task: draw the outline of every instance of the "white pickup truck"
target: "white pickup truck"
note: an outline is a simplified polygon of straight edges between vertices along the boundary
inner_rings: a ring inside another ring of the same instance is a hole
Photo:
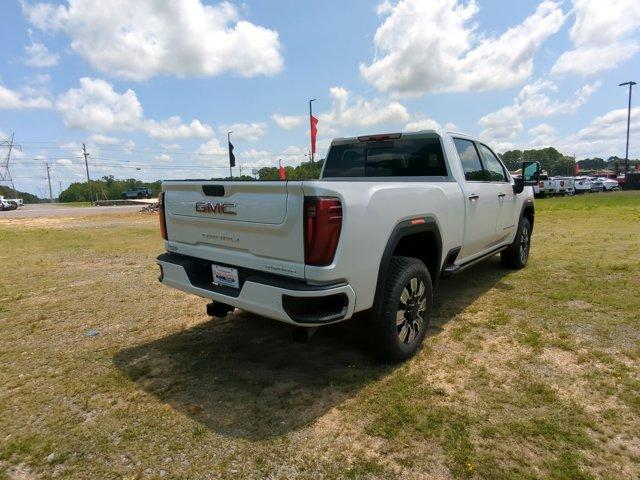
[[[455,273],[499,252],[506,267],[523,268],[527,262],[534,219],[533,186],[537,183],[540,168],[537,162],[524,162],[522,178],[514,179],[488,145],[468,135],[430,130],[414,133],[388,134],[335,139],[331,144],[320,180],[251,182],[191,180],[163,182],[159,203],[160,226],[167,252],[157,257],[162,284],[215,301],[207,306],[208,315],[223,316],[235,307],[293,325],[305,336],[317,326],[347,320],[357,312],[368,312],[375,348],[383,358],[396,361],[408,358],[419,348],[426,332],[438,278]]]
[[[23,205],[23,200],[21,199],[10,199],[0,195],[0,211],[5,210],[13,210],[18,208],[18,207]]]

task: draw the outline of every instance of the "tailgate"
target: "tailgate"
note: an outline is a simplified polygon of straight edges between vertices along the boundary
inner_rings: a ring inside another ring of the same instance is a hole
[[[300,182],[264,182],[168,181],[163,186],[169,251],[180,253],[221,263],[302,278],[304,274],[303,213],[304,196]]]

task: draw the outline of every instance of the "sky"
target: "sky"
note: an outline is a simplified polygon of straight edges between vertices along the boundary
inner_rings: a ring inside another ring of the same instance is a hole
[[[91,178],[107,175],[148,180],[176,178],[207,178],[228,174],[227,131],[231,133],[238,165],[247,173],[264,166],[295,165],[308,160],[309,140],[308,100],[315,97],[314,114],[319,118],[317,158],[322,158],[333,137],[442,128],[478,135],[499,151],[552,146],[576,158],[624,156],[628,91],[617,84],[639,79],[640,3],[636,0],[492,0],[306,1],[286,0],[223,2],[203,0],[69,1],[5,0],[0,3],[0,46],[0,141],[16,133],[10,168],[17,189],[46,196],[46,164],[50,166],[54,195],[72,183],[86,179],[82,147],[86,143]],[[640,157],[640,106],[632,107],[630,158]]]

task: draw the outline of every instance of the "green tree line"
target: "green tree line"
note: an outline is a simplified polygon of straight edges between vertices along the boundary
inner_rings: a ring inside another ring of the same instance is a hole
[[[287,180],[295,180],[318,179],[322,170],[324,159],[323,159],[313,162],[304,162],[295,167],[287,166],[285,168],[286,176]],[[264,167],[259,170],[259,180],[279,180],[279,171],[277,167]]]
[[[617,173],[624,172],[625,160],[616,156],[609,157],[607,160],[597,157],[580,160],[576,162],[575,158],[570,156],[565,155],[552,147],[542,149],[520,150],[513,150],[505,152],[501,156],[502,160],[510,171],[514,171],[520,168],[523,161],[536,161],[540,162],[542,169],[550,175],[573,175],[576,163],[579,165],[581,171],[610,169]],[[636,163],[640,163],[640,160],[629,160],[630,169],[635,169]]]
[[[152,196],[157,196],[160,190],[161,181],[149,182],[144,182],[133,178],[122,180],[115,179],[112,175],[104,176],[98,180],[92,180],[89,185],[85,182],[72,183],[68,188],[61,192],[59,199],[60,202],[83,202],[95,200],[113,200],[122,198],[122,193],[129,189],[139,187],[144,187],[149,188]]]
[[[0,188],[0,196],[7,198],[21,198],[24,203],[40,203],[48,200],[42,199],[28,192],[16,191],[14,196],[14,191],[10,187],[2,185]]]

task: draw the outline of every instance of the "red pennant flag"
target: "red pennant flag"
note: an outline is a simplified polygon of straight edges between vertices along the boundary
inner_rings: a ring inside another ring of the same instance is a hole
[[[639,172],[640,172],[640,163],[637,163],[636,166],[636,171]]]
[[[285,168],[281,165],[280,165],[278,170],[279,172],[279,179],[282,180],[286,180],[286,173]]]
[[[580,167],[578,163],[576,161],[574,169],[574,176],[578,176],[580,173]]]
[[[312,154],[316,154],[316,145],[317,129],[318,119],[312,115],[310,115],[310,119],[311,139],[311,146]]]

